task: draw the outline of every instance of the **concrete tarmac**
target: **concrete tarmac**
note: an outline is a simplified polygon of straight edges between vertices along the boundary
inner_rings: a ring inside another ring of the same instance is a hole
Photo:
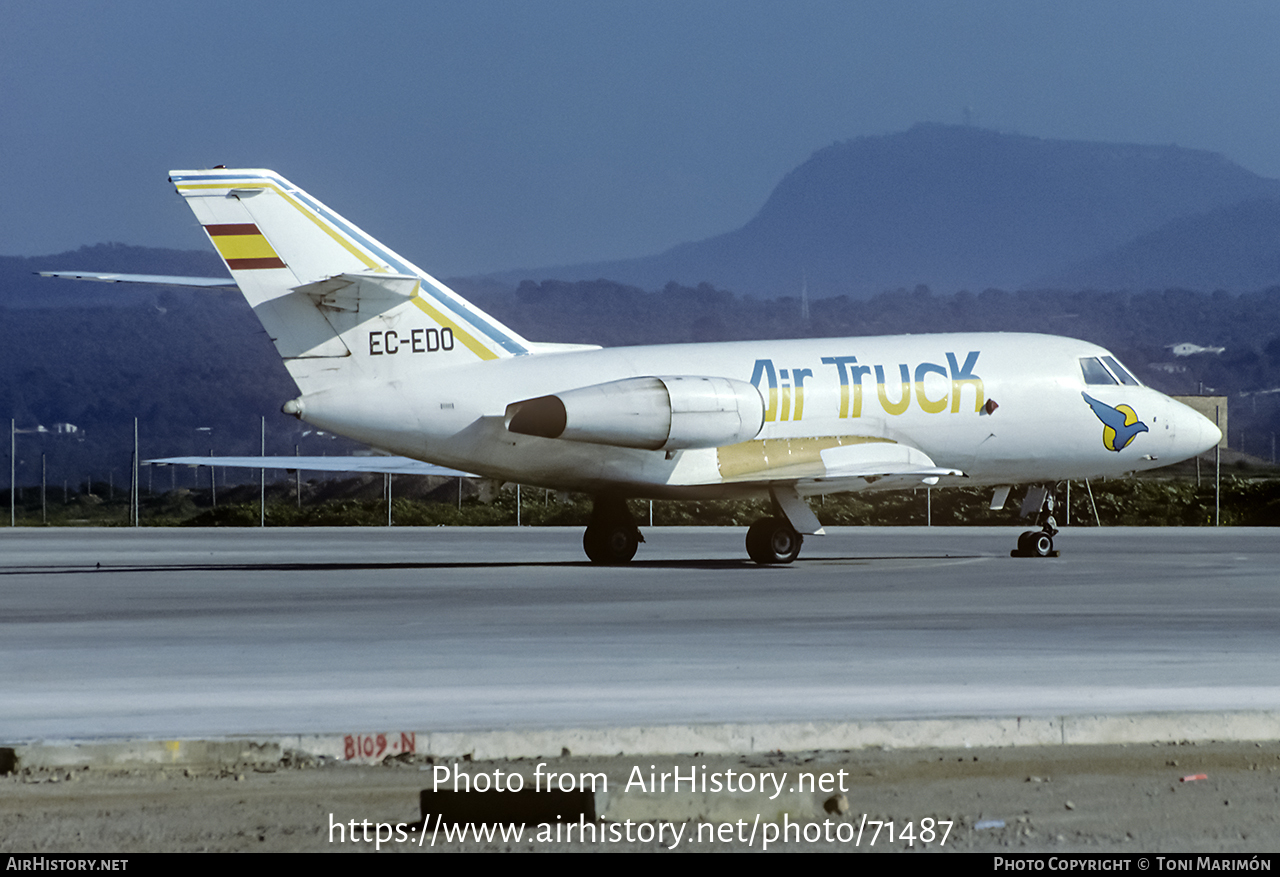
[[[745,558],[744,529],[643,528],[648,540],[629,567],[593,568],[581,554],[581,530],[541,528],[345,528],[288,530],[20,529],[0,533],[0,741],[138,736],[158,738],[410,728],[443,731],[961,717],[1280,709],[1280,550],[1274,530],[1080,528],[1059,535],[1060,559],[1010,558],[1017,531],[1003,528],[843,528],[807,540],[800,561],[788,567],[757,567]]]

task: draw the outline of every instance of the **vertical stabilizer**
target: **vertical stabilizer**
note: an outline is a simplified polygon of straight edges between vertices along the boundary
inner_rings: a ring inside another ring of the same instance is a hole
[[[412,373],[528,353],[529,343],[501,323],[469,304],[454,292],[270,170],[220,169],[170,172],[170,180],[190,206],[274,343],[304,395],[349,382],[354,378],[389,379],[412,369]]]

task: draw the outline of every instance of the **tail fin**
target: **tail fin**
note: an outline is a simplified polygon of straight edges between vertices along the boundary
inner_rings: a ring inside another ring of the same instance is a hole
[[[304,395],[349,381],[353,377],[385,377],[413,364],[413,371],[530,353],[531,344],[271,170],[221,169],[170,171],[170,180],[190,206],[273,341]]]

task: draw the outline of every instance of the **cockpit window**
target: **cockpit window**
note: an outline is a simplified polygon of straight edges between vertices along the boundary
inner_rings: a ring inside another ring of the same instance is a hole
[[[1114,385],[1118,382],[1106,369],[1097,357],[1083,357],[1079,359],[1086,384],[1095,385]]]
[[[1115,376],[1119,378],[1121,383],[1128,386],[1136,386],[1140,383],[1112,356],[1104,356],[1103,360]]]

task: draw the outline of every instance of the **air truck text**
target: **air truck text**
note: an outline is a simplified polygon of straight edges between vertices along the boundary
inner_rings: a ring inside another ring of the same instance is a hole
[[[936,362],[881,364],[860,364],[856,355],[824,356],[810,368],[796,367],[797,363],[775,363],[773,359],[756,359],[750,380],[760,391],[765,401],[765,422],[800,421],[805,418],[807,394],[809,412],[825,416],[836,415],[839,419],[864,417],[864,395],[869,415],[873,406],[891,416],[903,415],[913,406],[928,414],[959,413],[963,411],[981,411],[985,402],[985,384],[975,370],[981,351],[969,351],[962,360],[955,352],[947,352]]]
[[[784,791],[820,793],[848,792],[848,772],[844,770],[823,773],[797,772],[792,782],[787,772],[708,771],[705,766],[691,765],[684,771],[677,767],[661,772],[652,764],[647,772],[637,765],[633,768],[622,791],[630,793],[669,793],[687,792],[710,793],[764,793],[772,800]],[[520,773],[498,769],[488,772],[468,772],[460,770],[458,765],[436,765],[433,769],[433,791],[451,790],[457,792],[516,792],[528,787],[536,791],[572,791],[576,789],[608,792],[608,777],[603,773],[548,771],[547,763],[538,763],[530,783]]]

